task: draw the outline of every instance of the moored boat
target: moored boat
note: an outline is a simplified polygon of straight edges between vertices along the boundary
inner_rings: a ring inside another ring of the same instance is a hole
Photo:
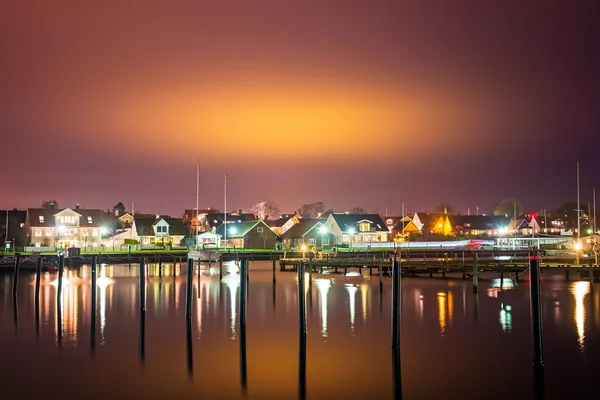
[[[188,253],[188,259],[191,259],[195,261],[206,262],[210,261],[213,262],[219,261],[220,257],[220,253],[216,251],[206,250],[189,250]]]

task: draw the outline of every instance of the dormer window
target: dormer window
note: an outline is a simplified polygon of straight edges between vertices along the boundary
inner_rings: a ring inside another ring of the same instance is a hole
[[[41,216],[39,216],[39,221],[40,223],[44,223],[44,216],[39,215]]]
[[[91,224],[92,224],[93,220],[92,222],[92,216],[88,216],[87,219],[88,223]]]
[[[364,232],[369,232],[370,230],[370,223],[366,222],[364,222],[359,224],[359,231]]]
[[[393,224],[393,220],[391,219],[387,219],[386,223],[387,225],[391,225]]]

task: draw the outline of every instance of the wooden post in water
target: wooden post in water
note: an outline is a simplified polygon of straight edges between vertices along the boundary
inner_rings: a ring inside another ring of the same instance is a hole
[[[145,298],[146,292],[145,294],[146,284],[146,277],[145,258],[141,256],[139,266],[139,288],[140,294],[139,292],[140,304],[140,312],[145,312],[145,308],[146,304]]]
[[[248,269],[248,259],[242,259],[240,266],[240,298],[239,302],[240,316],[240,378],[242,387],[245,391],[247,379],[246,358],[246,336],[247,304]]]
[[[402,394],[401,371],[401,363],[400,350],[400,346],[392,346],[392,356],[393,378],[393,383],[394,399],[402,399]]]
[[[37,258],[36,273],[35,296],[35,300],[39,303],[39,297],[41,280],[42,264],[42,257],[41,255]]]
[[[473,256],[473,291],[476,292],[478,291],[478,255],[476,252]]]
[[[400,329],[401,317],[400,312],[401,278],[400,262],[395,260],[394,263],[392,273],[392,346],[400,346]]]
[[[222,258],[223,256],[222,254],[219,258],[219,279],[221,280],[223,277],[223,262]]]
[[[97,275],[96,266],[97,260],[95,255],[92,255],[91,264],[91,329],[91,335],[90,339],[91,351],[93,355],[95,351],[95,343],[96,321],[97,287],[96,279],[97,281]]]
[[[590,291],[593,292],[594,290],[594,275],[593,266],[593,262],[594,261],[590,260],[589,265],[589,273]]]
[[[311,251],[309,254],[309,291],[312,287],[312,283],[313,265],[313,254]]]
[[[191,318],[186,318],[186,346],[187,366],[188,374],[191,378],[193,374],[193,354],[192,341],[192,337]]]
[[[272,261],[272,275],[273,283],[276,283],[276,258],[273,258]]]
[[[158,265],[159,273],[159,277],[162,277],[162,259],[160,254],[158,254]]]
[[[533,348],[534,387],[534,394],[536,399],[544,399],[544,374],[543,351],[542,323],[541,304],[540,271],[539,267],[540,257],[534,252],[529,261],[530,293],[530,302],[531,324]]]
[[[299,399],[306,399],[306,317],[305,296],[304,273],[304,265],[299,263],[298,268],[298,304],[299,326]]]
[[[57,297],[57,301],[60,301],[62,293],[63,278],[64,270],[64,256],[62,253],[59,257],[59,265],[58,276]]]
[[[19,253],[16,253],[15,256],[16,256],[15,261],[13,277],[13,282],[12,293],[13,297],[17,297],[18,284],[20,271],[21,257]]]
[[[186,318],[191,318],[192,300],[192,292],[193,284],[192,286],[193,278],[194,268],[192,259],[188,259],[187,277],[186,294]]]
[[[379,266],[378,271],[379,277],[379,281],[380,291],[382,291],[383,287],[383,254]]]

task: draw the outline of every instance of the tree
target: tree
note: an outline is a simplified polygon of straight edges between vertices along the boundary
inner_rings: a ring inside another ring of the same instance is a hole
[[[499,204],[493,207],[493,214],[497,216],[508,216],[513,217],[516,213],[517,217],[523,213],[523,209],[522,205],[520,201],[514,198],[507,198],[502,200]]]
[[[125,214],[126,212],[125,206],[124,206],[122,202],[119,201],[113,208],[113,212],[114,212],[116,216],[121,216]]]
[[[51,209],[58,208],[58,202],[55,200],[43,200],[41,206],[43,208],[47,209]]]
[[[300,209],[301,214],[309,216],[310,218],[314,218],[318,217],[319,214],[324,212],[325,211],[325,207],[323,202],[320,201],[318,202],[307,204],[303,204]]]
[[[274,201],[270,200],[269,201],[265,201],[257,203],[248,208],[243,210],[244,213],[251,213],[257,216],[258,219],[262,220],[266,220],[272,217],[278,217],[280,212],[279,208]]]
[[[455,211],[453,206],[447,203],[442,203],[436,207],[435,211],[441,213],[452,213]]]
[[[367,210],[366,210],[361,207],[354,207],[348,212],[351,214],[367,214]]]
[[[551,212],[551,214],[556,220],[561,222],[567,229],[573,229],[578,227],[577,214],[577,203],[566,203],[562,205],[562,206]],[[582,222],[587,218],[584,217],[585,213],[581,210],[580,215]]]

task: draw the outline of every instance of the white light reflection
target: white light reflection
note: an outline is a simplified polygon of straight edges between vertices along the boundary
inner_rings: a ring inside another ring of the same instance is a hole
[[[589,282],[579,281],[574,283],[571,287],[571,292],[574,296],[575,300],[575,322],[577,330],[578,339],[578,343],[581,351],[585,350],[585,342],[584,344],[585,336],[585,306],[584,299],[587,294],[590,293],[590,286]]]
[[[441,336],[445,337],[446,335],[447,318],[446,305],[446,293],[441,292],[437,293],[438,301],[438,317],[440,328]]]
[[[328,314],[327,307],[327,299],[329,290],[331,286],[331,281],[328,279],[315,279],[314,282],[317,287],[318,292],[320,297],[321,311],[321,326],[322,324],[321,332],[323,337],[328,337],[327,328],[328,330],[327,323]]]
[[[229,290],[230,296],[230,305],[231,313],[230,317],[231,339],[235,341],[236,335],[236,327],[237,305],[237,298],[238,288],[240,284],[240,275],[233,273],[232,274],[228,274],[222,278],[222,282],[226,285]]]
[[[504,333],[509,333],[512,329],[512,316],[511,311],[512,309],[510,305],[507,305],[501,304],[501,308],[499,317],[499,321],[501,326]]]
[[[99,299],[100,303],[100,327],[101,345],[105,345],[105,339],[104,335],[106,324],[106,290],[108,286],[114,282],[114,280],[106,276],[106,266],[101,266],[99,276],[96,280],[96,283],[100,293]]]
[[[355,320],[355,301],[356,293],[358,290],[358,288],[352,285],[347,284],[346,287],[347,290],[349,295],[349,301],[350,315],[351,333],[353,337],[355,334],[355,326],[354,328]]]

